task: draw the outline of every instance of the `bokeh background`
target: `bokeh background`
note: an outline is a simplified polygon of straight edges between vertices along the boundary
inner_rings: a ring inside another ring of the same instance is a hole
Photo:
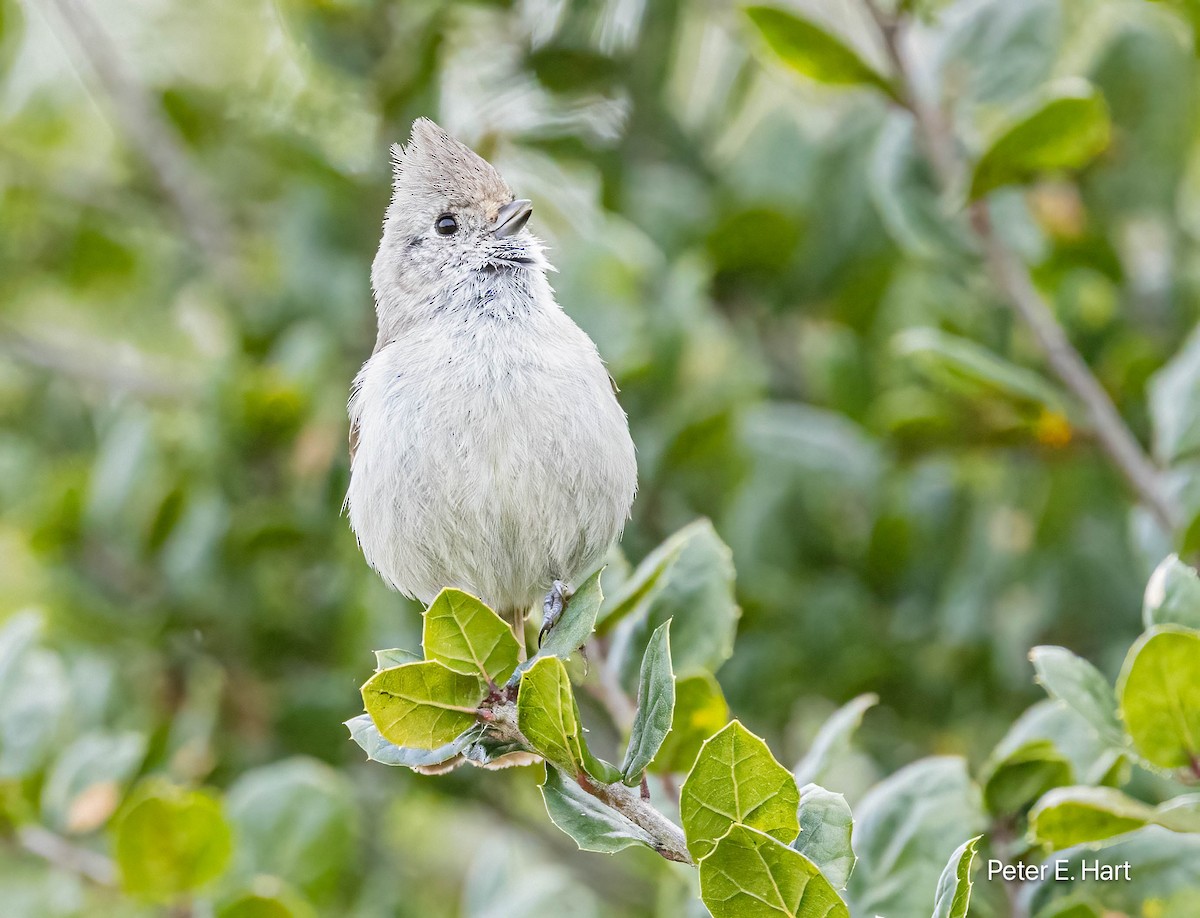
[[[324,915],[683,915],[689,888],[650,854],[580,855],[541,812],[534,770],[427,778],[366,763],[340,724],[361,711],[357,688],[371,671],[373,648],[418,644],[418,609],[385,589],[360,558],[344,517],[348,385],[375,340],[368,274],[389,192],[388,147],[426,114],[491,159],[536,210],[532,228],[549,242],[560,303],[597,342],[620,386],[639,452],[641,489],[622,549],[633,562],[686,522],[707,515],[733,551],[743,615],[735,653],[718,675],[733,711],[791,764],[834,705],[868,690],[880,696],[834,786],[854,800],[876,777],[929,752],[962,752],[978,763],[1037,691],[1026,655],[1033,643],[1063,643],[1113,675],[1135,634],[1144,578],[1167,550],[1193,548],[1193,535],[1159,533],[1069,409],[992,384],[941,359],[926,330],[1041,375],[1042,357],[988,284],[971,249],[944,221],[906,124],[876,92],[816,86],[769,64],[734,4],[677,0],[442,2],[438,0],[0,0],[0,711],[0,910],[9,915],[158,914],[89,879],[72,856],[106,850],[106,828],[131,782],[145,774],[216,789],[238,834],[235,864],[213,896],[279,882]],[[1115,121],[1112,147],[1080,176],[996,195],[997,222],[1133,430],[1150,443],[1149,379],[1177,351],[1196,319],[1200,214],[1196,60],[1188,6],[1114,0],[959,0],[919,4],[920,79],[944,97],[967,148],[1052,77],[1086,75],[1102,90]],[[873,62],[883,58],[866,16],[851,3],[807,3]],[[13,827],[34,823],[71,844],[67,853],[31,854]],[[1172,480],[1189,521],[1200,503],[1184,464]]]

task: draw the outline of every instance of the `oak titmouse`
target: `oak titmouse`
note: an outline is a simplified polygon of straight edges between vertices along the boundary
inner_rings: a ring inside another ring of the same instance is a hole
[[[457,587],[478,596],[516,624],[543,595],[551,618],[560,612],[571,582],[597,566],[620,534],[636,491],[636,462],[627,422],[594,342],[560,309],[546,276],[551,268],[541,244],[526,227],[533,208],[528,200],[517,200],[493,166],[427,119],[415,121],[408,146],[395,145],[393,194],[371,275],[378,325],[376,347],[355,380],[349,404],[352,464],[347,501],[349,520],[367,560],[391,586],[428,604],[443,587]]]

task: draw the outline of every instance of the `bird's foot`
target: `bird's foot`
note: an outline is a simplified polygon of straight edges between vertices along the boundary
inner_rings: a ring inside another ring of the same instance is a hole
[[[555,580],[543,603],[543,619],[538,638],[538,647],[541,647],[545,637],[555,626],[566,609],[572,592],[567,584],[559,580]]]

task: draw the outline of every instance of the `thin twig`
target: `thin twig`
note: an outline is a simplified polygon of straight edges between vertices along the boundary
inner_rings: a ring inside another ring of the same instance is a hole
[[[865,0],[865,4],[880,33],[885,51],[897,84],[890,98],[911,112],[917,127],[917,141],[921,146],[943,190],[955,187],[958,159],[952,135],[946,123],[944,114],[939,107],[926,105],[921,95],[915,90],[902,48],[901,20],[880,10],[875,0]]]
[[[55,18],[91,71],[110,102],[112,111],[120,127],[149,167],[155,181],[173,208],[184,230],[228,284],[236,284],[237,273],[232,254],[232,220],[212,203],[215,199],[203,177],[193,166],[178,134],[142,84],[130,73],[110,37],[87,5],[73,0],[43,0],[57,14]]]
[[[652,806],[638,792],[619,783],[608,785],[599,783],[585,776],[580,776],[579,783],[582,788],[598,800],[625,817],[648,833],[654,841],[655,850],[665,859],[686,864],[693,864],[692,859],[688,851],[683,831]]]
[[[692,862],[682,830],[640,796],[637,792],[618,782],[610,785],[599,783],[583,775],[578,778],[579,786],[606,806],[622,815],[649,835],[655,850],[665,859],[688,864]],[[534,748],[520,730],[517,721],[516,706],[510,702],[493,708],[488,722],[490,730],[502,741],[518,743],[527,748]]]
[[[1032,332],[1053,370],[1084,406],[1098,441],[1129,485],[1169,534],[1177,524],[1177,512],[1164,493],[1161,473],[1127,426],[1108,394],[1070,341],[1045,300],[1034,286],[1027,269],[1008,249],[994,232],[985,202],[977,202],[971,209],[971,222],[983,246],[989,274],[994,284]]]
[[[628,735],[632,729],[637,711],[637,703],[625,691],[620,682],[619,676],[610,665],[607,642],[604,638],[594,637],[588,644],[588,656],[597,674],[597,680],[588,680],[584,685],[585,690],[599,702],[620,734]],[[679,789],[671,775],[664,772],[657,776],[658,782],[667,798],[677,807],[680,795]]]
[[[1085,409],[1099,444],[1133,491],[1167,532],[1174,531],[1179,518],[1165,491],[1161,473],[1122,418],[1113,401],[1069,339],[1044,297],[1036,288],[1026,267],[995,232],[986,204],[980,200],[970,207],[970,225],[983,251],[990,279],[1005,301],[1030,330],[1054,372]],[[944,192],[955,190],[961,161],[950,127],[939,105],[926,103],[915,87],[905,54],[901,31],[903,23],[880,10],[874,0],[864,0],[877,24],[897,82],[897,96],[914,118],[918,139]]]
[[[99,885],[108,886],[114,885],[116,877],[115,864],[105,855],[77,845],[39,825],[27,825],[19,828],[16,833],[17,841],[22,848],[56,866],[85,878]]]

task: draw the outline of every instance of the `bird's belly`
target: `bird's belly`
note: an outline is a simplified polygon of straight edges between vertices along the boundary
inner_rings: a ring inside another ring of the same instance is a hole
[[[598,563],[619,533],[633,495],[632,449],[623,417],[614,400],[609,410],[598,392],[563,394],[564,380],[555,375],[525,374],[500,386],[473,385],[460,377],[424,378],[420,384],[391,386],[375,404],[363,404],[359,446],[348,499],[351,523],[371,564],[397,588],[428,603],[442,587],[455,586],[472,592],[499,609],[526,608],[543,595],[554,579],[574,580]]]

